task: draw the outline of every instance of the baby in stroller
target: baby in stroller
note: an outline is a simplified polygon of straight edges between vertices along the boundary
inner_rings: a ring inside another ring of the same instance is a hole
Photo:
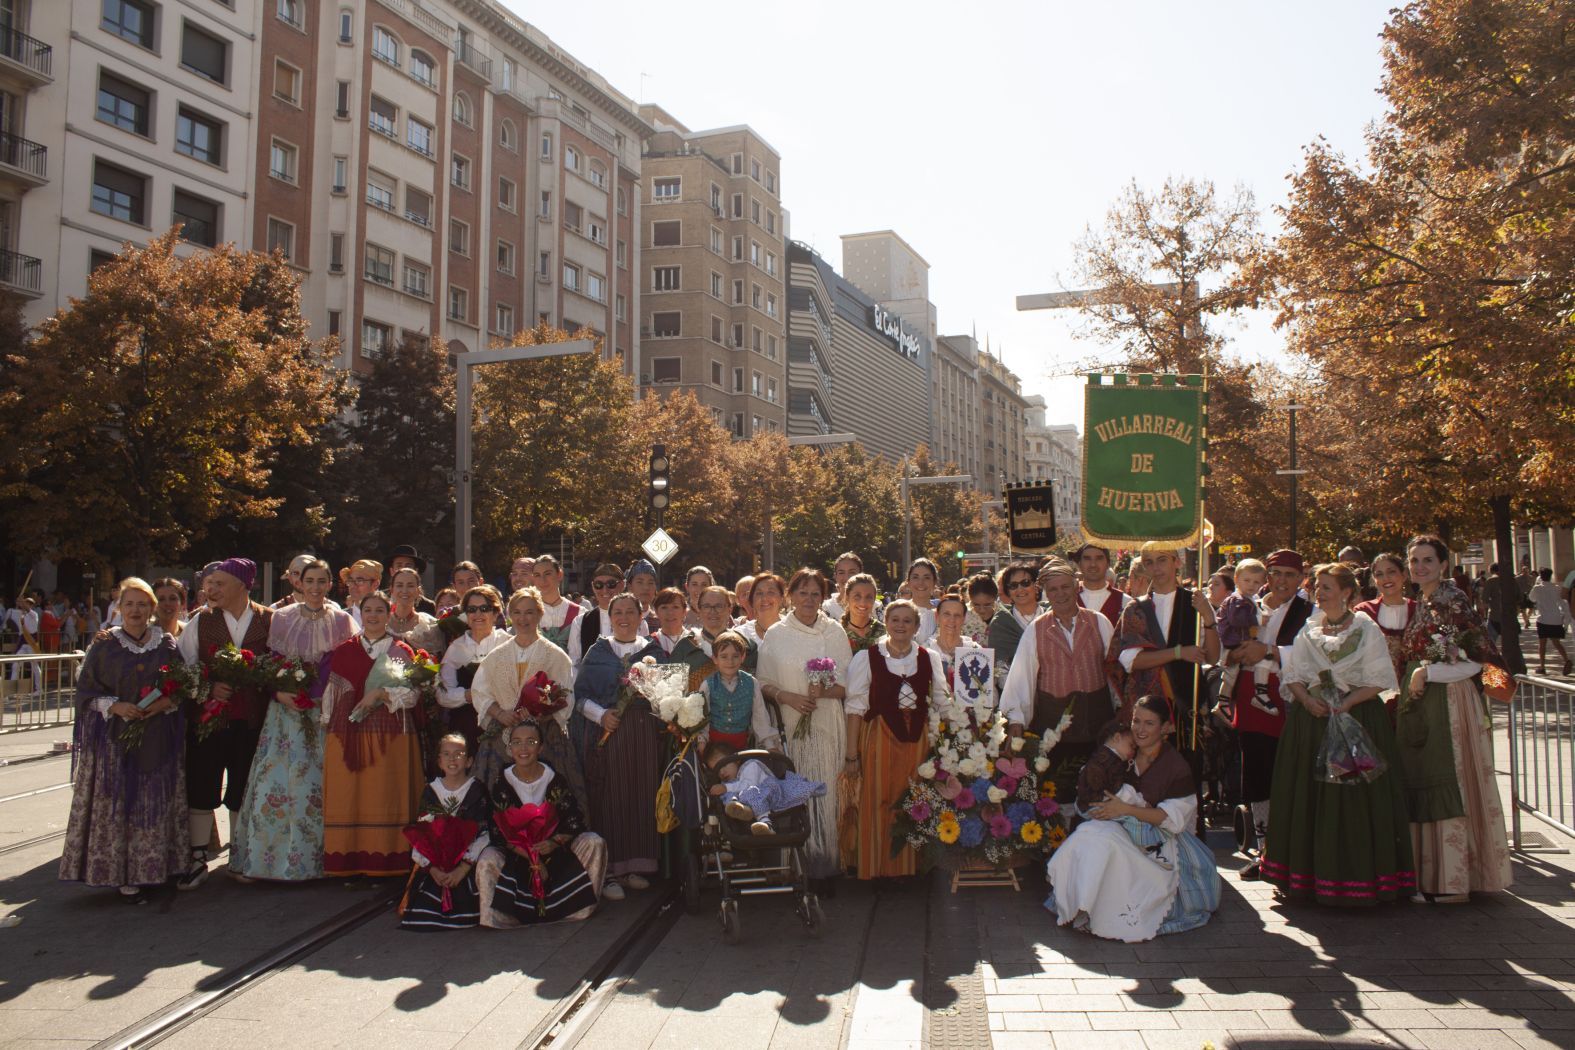
[[[723,800],[724,810],[729,817],[749,824],[751,832],[756,835],[772,835],[775,831],[771,815],[804,805],[809,798],[824,796],[827,786],[822,782],[808,780],[792,770],[783,777],[776,777],[765,762],[752,758],[741,761],[737,750],[729,744],[713,740],[706,747],[702,760],[719,782],[710,787],[710,794]]]

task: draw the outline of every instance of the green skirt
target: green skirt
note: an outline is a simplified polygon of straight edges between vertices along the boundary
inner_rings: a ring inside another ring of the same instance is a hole
[[[1361,724],[1390,768],[1371,783],[1330,784],[1314,778],[1315,761],[1328,721],[1312,715],[1300,703],[1292,703],[1279,743],[1271,790],[1270,822],[1262,865],[1263,876],[1289,896],[1334,906],[1360,906],[1412,896],[1416,882],[1409,822],[1395,737],[1385,705],[1376,698],[1355,706],[1350,713]]]

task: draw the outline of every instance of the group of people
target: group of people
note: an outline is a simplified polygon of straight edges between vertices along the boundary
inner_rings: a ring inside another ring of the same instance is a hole
[[[205,568],[198,611],[134,578],[119,585],[118,624],[95,637],[79,677],[75,795],[60,877],[113,888],[134,902],[161,884],[200,887],[219,851],[214,811],[230,810],[229,874],[239,879],[300,880],[352,874],[409,878],[402,922],[412,929],[519,925],[589,915],[599,901],[646,888],[662,864],[655,800],[674,737],[630,679],[635,663],[682,664],[686,690],[704,697],[708,766],[739,777],[736,751],[753,745],[786,753],[803,783],[789,795],[809,811],[808,872],[825,895],[849,872],[864,880],[914,874],[915,851],[890,849],[893,810],[929,753],[928,709],[950,696],[959,651],[990,648],[997,670],[991,697],[1012,736],[1039,736],[1055,776],[1080,777],[1074,830],[1048,864],[1058,921],[1132,941],[1203,925],[1219,903],[1220,876],[1199,837],[1203,735],[1229,725],[1262,853],[1242,877],[1267,879],[1286,895],[1345,905],[1422,895],[1441,903],[1509,885],[1508,860],[1477,676],[1498,654],[1447,574],[1449,552],[1436,537],[1417,537],[1402,557],[1381,555],[1370,568],[1379,597],[1360,604],[1356,574],[1340,561],[1311,568],[1293,550],[1237,565],[1228,594],[1184,587],[1177,551],[1146,544],[1129,568],[1140,598],[1115,587],[1109,550],[1095,546],[942,586],[938,566],[920,557],[889,602],[853,551],[838,557],[832,572],[759,573],[727,588],[701,565],[665,589],[649,563],[596,565],[584,605],[563,594],[563,570],[551,554],[514,560],[504,594],[467,561],[452,570],[452,605],[442,609],[424,595],[425,561],[409,547],[340,570],[306,554],[289,564],[290,595],[270,609],[251,600],[256,566],[238,557]],[[1352,714],[1387,762],[1387,773],[1357,785],[1320,782],[1312,768],[1330,714]],[[228,644],[314,668],[305,689],[230,689],[214,665]],[[207,668],[226,723],[214,731],[205,708],[162,695],[174,661]],[[428,687],[400,672],[426,654],[441,665]],[[1472,643],[1445,657],[1433,642],[1443,628]],[[440,850],[425,823],[465,837]],[[1216,704],[1202,671],[1225,667]],[[727,790],[760,792],[758,769]],[[752,817],[769,827],[769,805]]]

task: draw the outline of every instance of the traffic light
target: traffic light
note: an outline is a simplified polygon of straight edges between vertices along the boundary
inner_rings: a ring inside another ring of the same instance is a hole
[[[670,461],[665,451],[665,445],[653,443],[649,466],[648,507],[659,516],[668,508],[670,500]]]
[[[960,561],[965,559],[965,552],[960,549],[957,552],[956,556]]]

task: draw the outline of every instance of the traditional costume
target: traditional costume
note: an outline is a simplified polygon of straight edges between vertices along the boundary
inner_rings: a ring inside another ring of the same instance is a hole
[[[1298,635],[1281,677],[1283,698],[1289,707],[1272,780],[1272,821],[1261,861],[1262,876],[1292,897],[1315,899],[1320,904],[1340,906],[1366,905],[1408,897],[1414,889],[1415,875],[1405,799],[1393,729],[1380,698],[1356,704],[1349,713],[1362,727],[1390,767],[1375,780],[1332,785],[1316,777],[1316,762],[1329,722],[1293,700],[1289,686],[1298,683],[1321,701],[1321,679],[1326,673],[1340,694],[1371,686],[1387,692],[1397,688],[1393,668],[1380,627],[1364,614],[1353,611],[1351,625],[1341,632],[1327,632],[1325,614],[1319,609]]]
[[[528,646],[513,645],[497,647],[483,659],[472,687],[472,701],[482,733],[493,733],[491,738],[480,742],[473,773],[483,783],[492,783],[503,767],[513,763],[508,751],[507,731],[487,714],[494,702],[505,711],[516,711],[521,701],[522,688],[539,673],[570,695],[575,675],[567,653],[547,638],[540,636]],[[573,701],[555,712],[529,712],[540,722],[542,745],[540,759],[553,767],[558,777],[573,791],[583,812],[590,807],[580,760],[567,735]]]
[[[343,643],[332,653],[323,711],[330,731],[323,755],[324,874],[392,876],[408,872],[407,843],[401,831],[416,815],[422,771],[417,715],[418,689],[398,683],[415,654],[407,644],[389,635],[372,642],[363,635]],[[367,692],[380,687],[386,690],[388,699],[373,706],[364,718],[356,722],[350,717]]]
[[[1089,588],[1079,580],[1079,602],[1085,608],[1102,614],[1114,628],[1118,623],[1122,612],[1133,600],[1127,593],[1113,586],[1109,586],[1099,589]]]
[[[317,878],[323,874],[323,809],[324,747],[319,704],[328,683],[329,653],[356,634],[357,627],[347,612],[336,607],[313,610],[303,603],[295,603],[273,614],[267,647],[274,653],[312,666],[318,672],[308,694],[314,705],[304,711],[269,694],[263,728],[242,807],[232,836],[231,867],[247,877],[294,881]]]
[[[140,721],[141,740],[134,748],[121,741],[130,723],[108,712],[115,702],[139,703],[147,689],[158,689],[165,677],[160,668],[180,660],[174,639],[152,624],[140,642],[132,640],[122,628],[113,628],[108,638],[89,647],[77,677],[73,792],[59,879],[106,887],[156,886],[187,871],[190,847],[185,777],[185,713],[177,710]]]
[[[1354,608],[1375,621],[1383,634],[1396,672],[1398,686],[1397,692],[1386,700],[1390,721],[1394,721],[1396,708],[1407,686],[1403,677],[1407,660],[1405,652],[1404,638],[1406,631],[1416,614],[1418,604],[1415,599],[1406,598],[1400,603],[1386,604],[1381,597],[1357,604]]]
[[[589,608],[575,618],[575,623],[568,633],[569,645],[563,646],[577,669],[596,641],[601,638],[612,637],[614,633],[610,615],[604,608]],[[650,629],[643,616],[638,627],[638,635],[643,640],[649,636]]]
[[[596,907],[607,872],[608,845],[596,834],[589,833],[573,793],[558,779],[551,767],[542,763],[542,772],[533,783],[520,780],[512,766],[501,771],[492,788],[493,820],[490,845],[482,852],[476,868],[482,926],[501,928],[587,918]],[[542,858],[545,869],[539,882],[530,862],[510,848],[511,813],[523,806],[537,807],[532,824],[536,846],[557,833],[575,836],[569,844],[556,846]],[[645,811],[646,822],[655,828],[651,810]]]
[[[990,623],[988,646],[994,650],[997,665],[1003,678],[1014,658],[1021,639],[1037,614],[1026,617],[1009,604],[1003,604],[996,612]]]
[[[661,663],[682,662],[689,667],[688,692],[698,691],[705,678],[717,670],[711,651],[715,638],[699,627],[675,644],[670,653],[659,652],[655,641],[646,652],[656,656]],[[745,672],[756,671],[758,659],[758,647],[746,640],[747,649],[742,667]]]
[[[711,741],[725,743],[739,750],[749,747],[752,735],[760,747],[778,735],[766,707],[759,681],[748,672],[739,670],[732,686],[726,685],[719,670],[709,674],[702,682],[699,691],[705,696],[708,722],[707,735]]]
[[[417,608],[412,610],[410,617],[399,617],[391,610],[387,627],[388,633],[409,645],[412,650],[427,652],[434,662],[441,662],[447,644],[442,629],[438,627],[436,617]]]
[[[896,817],[895,809],[929,750],[928,719],[930,703],[944,699],[946,688],[939,655],[914,643],[904,657],[893,657],[886,640],[851,657],[847,673],[845,713],[863,718],[862,741],[856,752],[860,756],[856,861],[858,879],[911,875],[917,871],[917,853],[907,845],[893,857],[891,829]]]
[[[1513,883],[1502,805],[1495,777],[1489,715],[1482,692],[1474,680],[1485,662],[1499,662],[1498,651],[1483,629],[1468,597],[1451,583],[1444,580],[1430,598],[1422,599],[1403,639],[1407,665],[1400,679],[1402,695],[1396,714],[1396,731],[1407,798],[1419,891],[1444,897],[1504,889]],[[1462,646],[1462,658],[1455,663],[1428,662],[1427,651],[1435,634],[1452,631]],[[1426,667],[1427,687],[1421,699],[1409,696],[1409,682],[1417,667]],[[1474,652],[1481,660],[1471,659],[1464,650]],[[1466,644],[1467,631],[1475,642]]]
[[[476,869],[479,858],[489,842],[491,811],[489,793],[482,783],[471,777],[457,790],[450,790],[440,777],[434,780],[421,792],[419,822],[430,823],[442,818],[457,818],[475,823],[477,831],[461,858],[473,868],[465,879],[445,892],[430,873],[431,860],[415,847],[411,848],[411,858],[414,863],[402,908],[400,925],[402,929],[421,931],[474,927],[481,924]]]
[[[851,653],[856,653],[869,649],[886,637],[887,632],[883,622],[872,617],[862,632],[852,626],[845,613],[839,620],[847,637]]]
[[[542,601],[543,614],[537,631],[560,649],[569,654],[570,641],[580,617],[585,612],[584,607],[560,595],[557,605],[548,605]]]
[[[1070,790],[1082,764],[1093,751],[1099,730],[1115,715],[1116,705],[1108,680],[1106,657],[1115,628],[1099,613],[1081,607],[1075,609],[1069,630],[1052,611],[1039,616],[1021,638],[1001,691],[1001,709],[1009,724],[1018,724],[1039,737],[1059,790]]]
[[[659,838],[654,817],[656,795],[666,753],[664,725],[653,713],[647,700],[623,682],[629,668],[649,645],[643,637],[626,643],[610,637],[598,639],[588,652],[578,672],[574,690],[576,714],[570,725],[572,739],[583,741],[586,786],[590,799],[590,825],[606,842],[607,874],[614,877],[629,874],[651,874],[658,870]],[[601,716],[609,710],[619,715],[619,726],[602,741]]]
[[[478,755],[479,727],[475,709],[466,694],[471,689],[482,659],[498,647],[511,642],[511,635],[495,628],[479,642],[468,632],[454,639],[445,651],[441,666],[437,699],[442,712],[444,732],[458,732],[466,737],[468,754]]]

